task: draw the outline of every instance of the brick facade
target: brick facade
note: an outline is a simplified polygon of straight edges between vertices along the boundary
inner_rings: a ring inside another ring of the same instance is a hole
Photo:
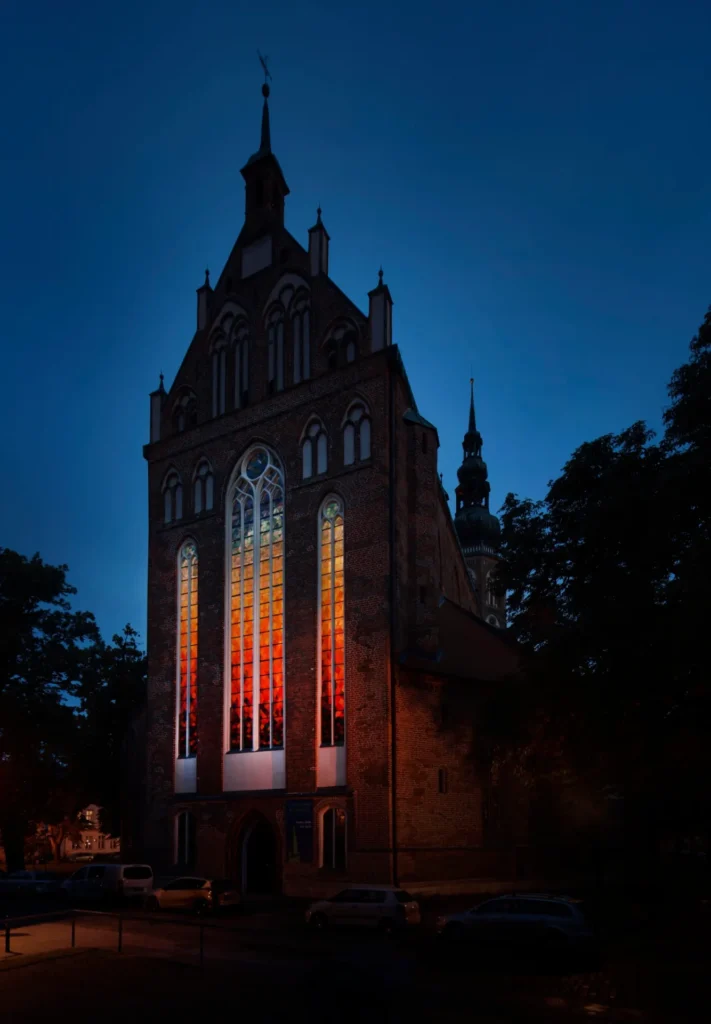
[[[461,633],[466,674],[476,687],[478,636],[499,646],[501,674],[512,666],[504,643],[476,622],[479,610],[437,472],[437,433],[418,413],[396,345],[373,351],[373,320],[358,310],[283,226],[283,187],[271,152],[264,149],[264,145],[243,171],[249,192],[245,225],[214,290],[201,289],[202,321],[169,392],[152,395],[152,440],[147,446],[149,535],[148,638],[149,683],[146,722],[146,806],[143,855],[158,868],[169,869],[176,860],[176,817],[185,810],[194,816],[196,869],[246,882],[247,839],[257,825],[273,839],[272,887],[292,893],[319,893],[351,880],[431,879],[481,873],[484,864],[481,791],[471,754],[473,722],[455,737],[437,730],[443,599],[463,610]],[[245,792],[224,790],[227,484],[240,457],[255,443],[274,451],[283,465],[285,485],[285,787]],[[338,495],[344,508],[345,570],[346,769],[343,785],[318,788],[318,513],[327,495]],[[199,551],[198,650],[198,731],[195,792],[176,793],[176,671],[178,616],[178,553],[188,538]],[[294,384],[292,324],[284,323],[284,390],[270,391],[265,315],[270,295],[296,276],[307,294],[310,310],[310,379]],[[211,344],[228,302],[238,303],[250,321],[249,400],[245,408],[234,409],[234,361],[227,357],[226,412],[213,417]],[[367,404],[373,433],[370,458],[345,466],[342,419],[356,398]],[[347,812],[347,862],[343,870],[321,867],[321,814],[330,807]],[[301,436],[311,417],[317,416],[328,434],[328,471],[303,480]],[[294,800],[312,809],[312,856],[297,855],[285,824]],[[213,509],[195,514],[192,495],[193,473],[201,459],[208,458],[215,480]],[[172,470],[179,474],[183,490],[182,517],[165,524],[163,485]],[[261,270],[242,278],[244,248],[268,236],[272,258]],[[331,354],[327,344],[338,324],[347,324],[356,342],[355,361]],[[176,430],[175,408],[187,395],[194,402],[198,421]],[[426,659],[432,671],[425,677],[405,667],[409,659]],[[447,768],[448,792],[437,792],[438,769]],[[281,202],[259,208],[262,197],[280,190]],[[389,294],[381,282],[379,296],[388,306]],[[258,856],[272,857],[263,842]],[[393,838],[402,852],[393,857]]]

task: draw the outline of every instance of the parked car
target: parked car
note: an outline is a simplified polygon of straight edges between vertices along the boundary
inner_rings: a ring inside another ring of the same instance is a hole
[[[51,872],[32,870],[14,871],[0,879],[0,896],[31,895],[57,895],[60,890],[60,877]]]
[[[87,863],[93,861],[94,854],[84,851],[82,852],[74,853],[69,855],[68,861],[72,863]]]
[[[121,863],[121,857],[120,853],[98,853],[92,856],[91,863]]]
[[[143,899],[153,888],[153,872],[150,866],[143,864],[126,864],[102,863],[83,866],[71,875],[62,885],[62,892],[69,899],[75,902],[116,899]]]
[[[344,890],[331,898],[314,902],[306,912],[306,924],[317,930],[322,930],[330,926],[361,927],[377,928],[384,933],[389,934],[400,928],[419,924],[421,920],[420,907],[415,898],[406,891],[394,887],[374,886],[354,886]]]
[[[146,909],[153,911],[164,909],[190,909],[200,914],[240,905],[241,896],[235,885],[227,880],[212,880],[197,876],[184,876],[172,880],[153,890],[146,900]]]
[[[467,911],[439,917],[436,922],[437,933],[446,939],[454,941],[469,940],[485,943],[505,943],[557,948],[592,945],[595,938],[594,931],[583,911],[579,901],[545,894],[518,894],[500,896],[486,901]]]

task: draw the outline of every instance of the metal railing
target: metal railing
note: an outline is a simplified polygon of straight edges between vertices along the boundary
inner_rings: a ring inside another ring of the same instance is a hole
[[[117,919],[116,944],[117,953],[123,953],[124,937],[124,924],[132,922],[147,923],[152,927],[180,927],[197,929],[198,935],[197,950],[200,966],[204,966],[205,956],[205,930],[210,931],[241,934],[244,940],[246,931],[254,938],[255,933],[243,925],[231,926],[200,918],[196,920],[170,916],[147,914],[137,914],[129,908],[112,911],[83,909],[74,907],[32,915],[6,916],[0,927],[5,932],[5,954],[12,953],[11,942],[13,929],[30,925],[66,920],[70,927],[71,948],[76,948],[77,920],[81,917],[100,917]],[[265,943],[259,942],[259,948],[265,948]],[[283,948],[283,940],[275,945]],[[248,940],[245,945],[250,945]]]

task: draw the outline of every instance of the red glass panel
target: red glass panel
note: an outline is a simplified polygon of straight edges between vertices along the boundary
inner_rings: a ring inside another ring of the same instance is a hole
[[[180,569],[178,695],[178,756],[182,757],[195,755],[197,751],[198,727],[198,692],[197,683],[198,635],[198,562],[196,549],[193,544],[186,544],[181,554]]]
[[[325,745],[342,744],[344,740],[345,681],[344,672],[344,593],[343,570],[343,520],[337,502],[330,502],[324,510],[321,531],[321,743]]]
[[[230,748],[234,750],[254,749],[253,729],[255,705],[258,718],[256,744],[261,749],[283,745],[284,684],[283,649],[283,505],[280,476],[266,452],[262,451],[258,465],[253,456],[249,463],[249,473],[238,481],[233,506],[231,605],[232,647]],[[258,518],[254,501],[258,497]],[[255,662],[258,667],[258,674],[255,680]]]

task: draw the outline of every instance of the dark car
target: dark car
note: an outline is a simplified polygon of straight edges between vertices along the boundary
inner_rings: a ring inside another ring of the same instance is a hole
[[[582,908],[580,901],[546,894],[514,894],[490,899],[467,911],[439,917],[436,923],[436,932],[446,939],[454,941],[476,941],[486,945],[506,943],[542,948],[587,947],[595,941],[594,931]]]

